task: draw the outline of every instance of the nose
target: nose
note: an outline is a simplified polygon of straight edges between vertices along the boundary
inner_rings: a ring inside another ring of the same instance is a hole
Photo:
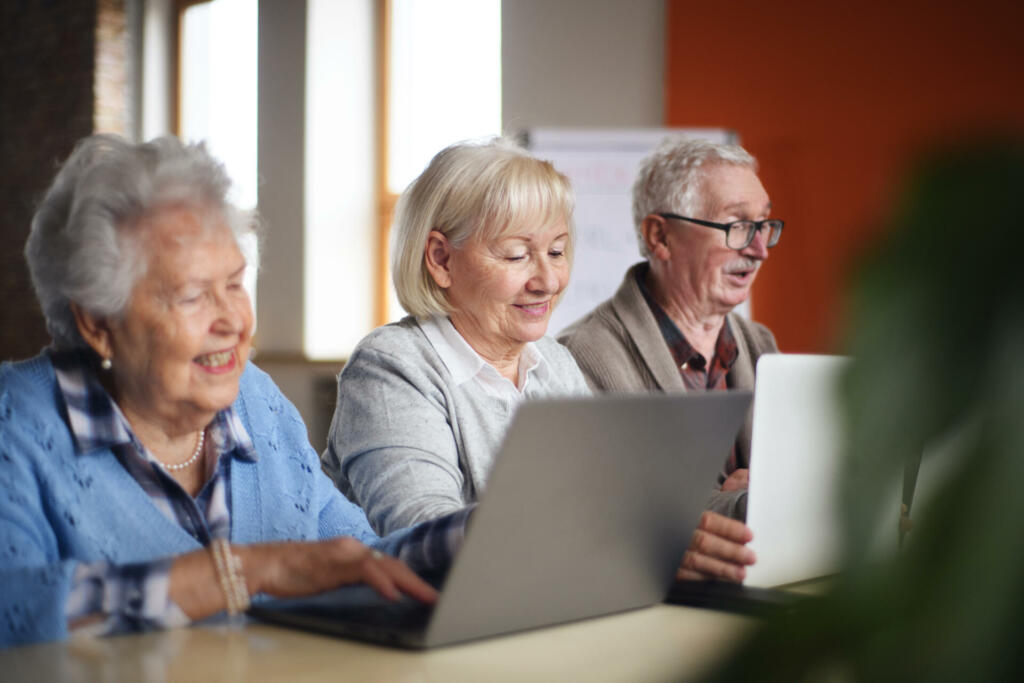
[[[537,293],[554,294],[560,290],[561,280],[558,267],[548,258],[541,258],[536,261],[537,265],[535,271],[527,284],[530,291]]]
[[[746,257],[758,260],[765,260],[768,256],[768,249],[766,245],[768,227],[763,227],[756,231],[752,240],[740,253]]]
[[[221,292],[216,295],[217,314],[212,328],[220,334],[229,335],[239,335],[244,333],[247,325],[247,321],[251,316],[249,312],[251,310],[247,295],[237,296],[232,296],[230,292]]]

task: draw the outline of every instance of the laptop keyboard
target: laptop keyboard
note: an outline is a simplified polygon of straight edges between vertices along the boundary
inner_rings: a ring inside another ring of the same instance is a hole
[[[402,600],[395,603],[385,602],[373,605],[358,606],[342,605],[332,609],[325,609],[321,613],[335,618],[362,623],[367,625],[406,630],[415,630],[424,628],[428,622],[433,611],[433,606],[424,604],[410,600]]]

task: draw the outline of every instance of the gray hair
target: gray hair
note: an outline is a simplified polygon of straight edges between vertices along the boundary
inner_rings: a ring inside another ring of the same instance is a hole
[[[222,215],[237,239],[253,230],[255,217],[238,209],[226,199],[231,183],[222,164],[208,154],[203,144],[186,144],[170,135],[137,145],[115,135],[98,134],[81,140],[56,176],[33,217],[25,253],[36,295],[56,349],[85,347],[70,306],[71,302],[99,316],[119,316],[125,309],[136,281],[146,272],[147,256],[139,247],[139,220],[167,207],[185,206]]]
[[[669,212],[697,218],[706,208],[703,193],[703,182],[707,175],[708,164],[723,163],[748,167],[756,173],[758,163],[747,151],[738,145],[718,143],[699,138],[669,138],[641,162],[633,187],[632,210],[635,230],[641,255],[646,258],[650,256],[641,229],[644,218],[652,213]]]
[[[451,145],[437,154],[424,171],[403,193],[396,206],[392,248],[392,273],[397,296],[401,304],[410,314],[421,317],[452,312],[444,291],[435,283],[425,265],[425,249],[430,231],[439,230],[456,249],[471,238],[487,240],[498,238],[526,224],[547,226],[563,219],[570,234],[565,254],[571,261],[574,236],[572,217],[574,198],[569,180],[548,162],[534,158],[523,148],[504,137],[481,142],[462,142]]]

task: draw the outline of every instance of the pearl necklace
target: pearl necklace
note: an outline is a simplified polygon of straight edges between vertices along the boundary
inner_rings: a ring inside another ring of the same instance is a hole
[[[203,448],[205,437],[205,430],[200,430],[198,438],[198,442],[192,455],[188,460],[177,464],[169,465],[157,460],[158,464],[166,471],[179,471],[187,468],[196,462]]]

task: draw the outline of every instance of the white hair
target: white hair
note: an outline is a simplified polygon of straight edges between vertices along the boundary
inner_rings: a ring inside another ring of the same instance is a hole
[[[515,143],[505,138],[497,138],[482,142],[462,142],[451,145],[437,154],[422,173],[403,193],[396,206],[392,248],[392,272],[396,293],[401,304],[410,314],[420,317],[452,312],[445,291],[436,284],[425,265],[425,249],[430,232],[435,229],[445,235],[452,246],[458,248],[471,238],[488,240],[498,238],[526,224],[545,226],[564,221],[569,232],[566,255],[571,260],[574,237],[572,215],[574,200],[570,182],[548,162],[537,159]]]
[[[209,155],[203,144],[185,144],[170,135],[137,145],[115,135],[98,134],[81,140],[63,166],[35,212],[25,251],[32,282],[49,331],[57,348],[87,347],[79,334],[70,303],[99,316],[117,316],[123,313],[136,282],[144,274],[149,256],[141,250],[138,232],[146,222],[139,220],[165,208],[184,206],[221,214],[237,239],[255,229],[255,217],[234,207],[226,198],[231,183],[222,164]]]
[[[756,172],[758,163],[747,151],[738,145],[718,143],[699,138],[680,138],[668,138],[652,153],[641,162],[633,187],[632,210],[635,230],[641,255],[646,258],[650,256],[642,232],[642,224],[645,217],[651,214],[666,212],[692,217],[699,217],[706,209],[703,185],[709,165],[721,163],[747,167]]]

